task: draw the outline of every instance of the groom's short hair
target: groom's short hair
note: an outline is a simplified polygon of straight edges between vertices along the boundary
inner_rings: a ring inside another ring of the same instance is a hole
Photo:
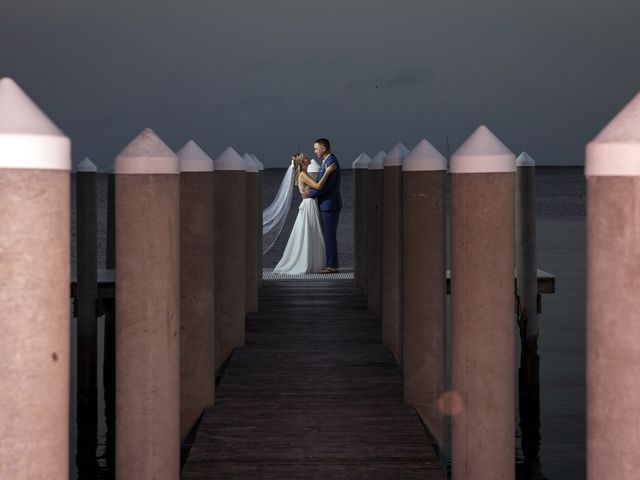
[[[328,139],[324,138],[319,138],[313,143],[317,143],[324,146],[325,147],[327,151],[331,151],[330,143]]]

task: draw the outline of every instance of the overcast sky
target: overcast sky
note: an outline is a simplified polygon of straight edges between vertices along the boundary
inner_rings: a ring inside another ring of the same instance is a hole
[[[485,124],[516,154],[526,149],[540,165],[582,165],[585,145],[640,89],[640,0],[322,0],[185,0],[0,0],[0,76],[11,76],[72,140],[74,165],[86,155],[103,168],[143,127],[151,127],[175,151],[191,138],[215,159],[226,146],[255,153],[268,167],[286,167],[290,154],[299,148],[311,155],[313,139],[327,136],[343,166],[349,166],[362,150],[372,155],[401,141],[410,149],[424,137],[447,156],[447,136],[454,151],[479,124]]]

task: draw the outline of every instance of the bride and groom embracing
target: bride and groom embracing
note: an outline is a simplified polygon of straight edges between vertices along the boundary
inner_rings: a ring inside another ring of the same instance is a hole
[[[329,273],[338,273],[337,229],[342,203],[340,192],[340,169],[336,156],[332,153],[329,140],[321,138],[314,142],[314,154],[323,161],[315,181],[306,170],[312,161],[303,153],[298,153],[292,156],[293,182],[297,186],[302,199],[293,229],[289,238],[282,257],[273,271],[278,274]]]

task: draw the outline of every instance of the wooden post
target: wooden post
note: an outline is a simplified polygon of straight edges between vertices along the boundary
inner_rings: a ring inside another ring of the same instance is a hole
[[[402,359],[402,308],[401,303],[402,293],[402,265],[401,214],[402,192],[402,175],[401,171],[403,159],[410,153],[402,143],[397,143],[386,156],[384,160],[382,238],[382,309],[383,343],[390,348],[399,364]]]
[[[515,170],[515,157],[486,127],[480,126],[451,157],[451,224],[452,380],[453,390],[461,399],[461,411],[453,417],[452,442],[452,461],[453,479],[510,480],[515,477],[514,340]]]
[[[214,233],[214,243],[215,247],[214,262],[216,280],[215,284],[216,352],[216,368],[223,364],[231,354],[234,348],[244,346],[245,336],[246,296],[245,287],[245,240],[246,172],[246,165],[244,160],[233,148],[229,147],[215,160],[214,189],[214,215],[217,227]]]
[[[367,206],[367,180],[368,166],[371,159],[366,153],[361,153],[353,163],[354,207],[354,241],[355,267],[354,282],[356,286],[366,291],[367,283],[367,270],[366,266],[367,254],[367,224],[366,220]]]
[[[246,166],[246,217],[245,235],[246,247],[245,255],[246,273],[246,312],[256,312],[258,308],[258,272],[256,266],[258,259],[258,192],[258,178],[259,166],[247,152],[243,156]]]
[[[402,360],[404,401],[415,408],[440,447],[445,447],[445,428],[442,411],[438,406],[438,400],[444,391],[445,364],[446,267],[445,262],[445,190],[446,160],[428,141],[422,140],[403,161],[402,244],[402,267],[403,356]]]
[[[116,184],[116,304],[117,314],[116,337],[116,479],[141,478],[178,479],[180,467],[180,428],[179,387],[180,383],[179,332],[180,295],[179,282],[180,241],[179,198],[180,177],[177,157],[151,129],[144,129],[118,156],[115,162]]]
[[[70,312],[69,290],[70,278],[70,172],[71,166],[70,141],[10,78],[1,78],[0,83],[0,263],[0,363],[2,370],[0,377],[0,463],[1,477],[9,479],[25,479],[38,478],[68,480],[69,474]]]
[[[640,276],[640,93],[587,145],[585,167],[587,186],[587,417],[587,478],[591,480],[602,478],[625,480],[636,479],[640,454],[638,449],[640,414],[640,325],[638,318],[640,299],[638,288]]]
[[[77,286],[76,291],[77,313],[77,425],[78,431],[77,444],[78,474],[85,477],[95,476],[97,465],[96,458],[98,411],[97,384],[97,318],[96,314],[97,290],[97,167],[86,157],[76,168],[76,230]]]
[[[369,311],[380,317],[382,313],[382,211],[382,189],[385,152],[379,151],[371,160],[368,167],[367,192],[367,299]]]
[[[177,153],[180,164],[180,368],[180,440],[184,440],[205,408],[214,404],[215,398],[215,342],[214,299],[214,199],[213,160],[191,139]]]

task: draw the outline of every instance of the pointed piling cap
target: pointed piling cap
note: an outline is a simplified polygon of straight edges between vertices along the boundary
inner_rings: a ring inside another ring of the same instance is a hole
[[[10,77],[0,78],[0,168],[15,169],[71,170],[71,142]]]
[[[193,140],[189,140],[181,149],[176,152],[178,158],[181,172],[210,172],[214,171],[214,162]]]
[[[488,173],[515,172],[516,168],[515,160],[515,156],[486,126],[482,125],[476,129],[470,137],[455,151],[451,157],[450,166],[450,173]]]
[[[524,152],[523,152],[516,158],[516,163],[517,167],[535,167],[535,161],[528,153]]]
[[[258,173],[259,171],[259,166],[252,156],[248,153],[245,153],[243,156],[246,166],[246,172],[249,173]]]
[[[446,160],[426,139],[422,139],[416,146],[407,157],[403,160],[403,171],[442,171],[447,169]]]
[[[353,169],[368,169],[369,163],[371,159],[367,154],[363,152],[356,159],[353,163],[352,166]]]
[[[388,167],[401,166],[404,159],[409,155],[410,151],[401,143],[397,143],[389,152],[384,159],[384,167]]]
[[[369,161],[368,169],[371,170],[382,170],[384,167],[384,160],[387,154],[384,151],[380,150],[377,154],[372,157],[370,163]]]
[[[149,128],[145,128],[137,137],[135,137],[115,159],[115,174],[180,174],[179,160],[175,153],[157,136],[153,130]]]
[[[76,168],[76,172],[81,173],[93,173],[97,172],[97,168],[96,166],[89,158],[85,157],[77,166]]]
[[[244,158],[237,153],[230,145],[222,153],[215,161],[215,167],[216,171],[246,171],[246,164]]]
[[[264,166],[260,160],[254,154],[250,154],[255,161],[258,165],[259,171],[263,171],[264,170]]]
[[[590,176],[640,176],[640,92],[609,122],[609,124],[586,146],[585,175]]]
[[[321,167],[320,163],[316,160],[311,158],[309,166],[307,168],[307,173],[318,173]]]

